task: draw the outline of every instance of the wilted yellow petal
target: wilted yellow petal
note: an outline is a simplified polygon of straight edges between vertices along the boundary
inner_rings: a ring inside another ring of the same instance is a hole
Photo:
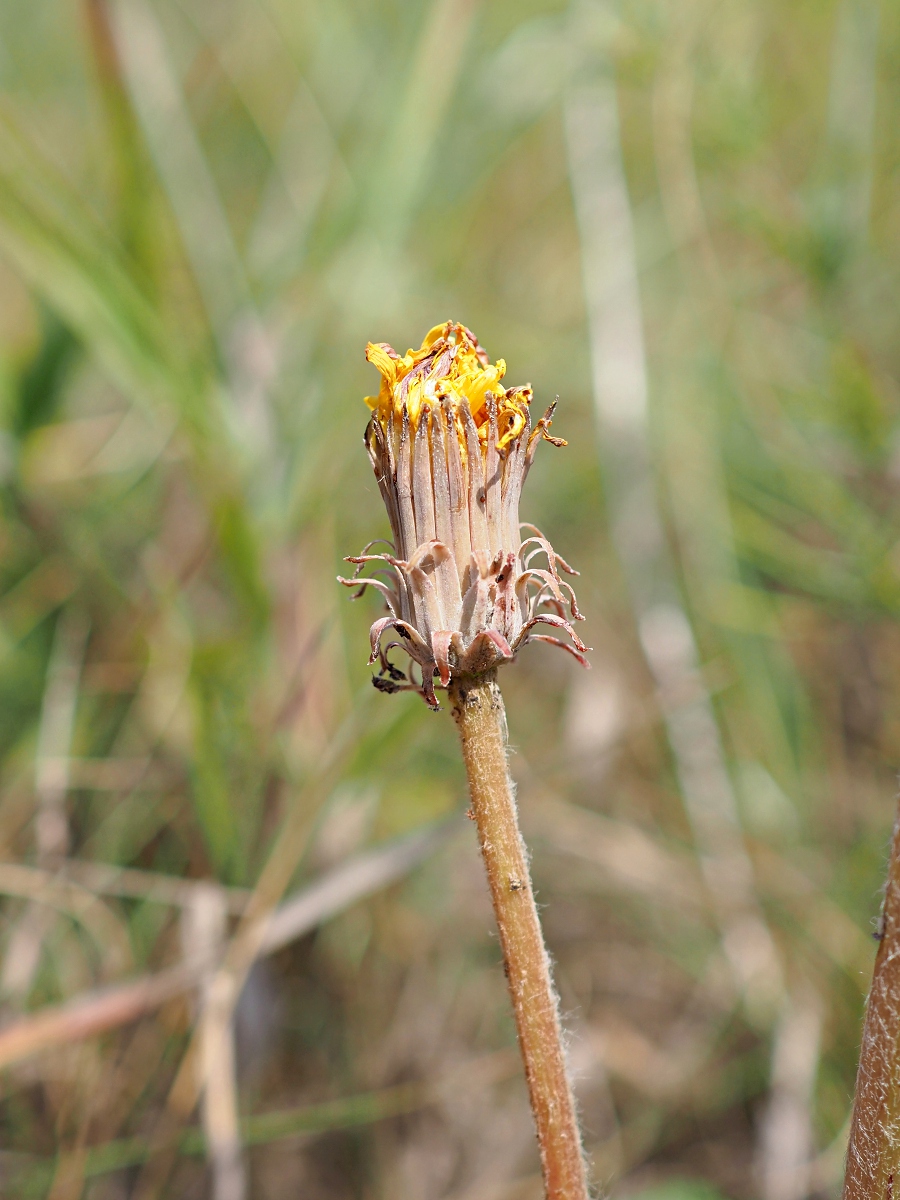
[[[389,348],[383,343],[368,343],[366,347],[366,357],[379,371],[389,385],[393,385],[397,378],[397,364],[399,360],[389,352]]]
[[[492,394],[497,402],[499,438],[497,447],[502,451],[525,429],[527,412],[532,396],[530,388],[518,388],[507,394],[501,383],[506,371],[506,363],[501,358],[493,365],[471,331],[459,323],[448,321],[431,328],[418,350],[410,349],[402,358],[385,343],[369,343],[365,354],[382,375],[382,387],[377,397],[367,397],[366,402],[376,413],[385,431],[391,412],[400,420],[405,409],[412,428],[416,428],[423,411],[434,411],[447,399],[455,413],[466,402],[482,443],[486,442],[488,425],[487,394]],[[455,423],[463,453],[466,445],[463,422],[459,418]]]

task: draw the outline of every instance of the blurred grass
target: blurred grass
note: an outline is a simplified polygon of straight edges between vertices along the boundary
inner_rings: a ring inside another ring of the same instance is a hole
[[[676,1180],[703,1179],[725,1197],[835,1196],[900,749],[898,278],[898,14],[873,0],[815,4],[731,3],[387,3],[172,0],[7,0],[0,11],[0,753],[2,858],[59,866],[39,847],[40,765],[53,715],[47,676],[60,620],[89,623],[70,744],[52,749],[68,765],[64,809],[71,856],[253,887],[293,806],[311,803],[320,767],[365,692],[369,599],[350,606],[333,582],[344,557],[387,528],[361,445],[367,338],[411,345],[437,320],[460,318],[544,400],[560,393],[559,428],[570,448],[540,455],[523,508],[577,568],[595,669],[587,676],[533,647],[506,679],[520,790],[598,1178],[620,1195],[701,1196]],[[656,493],[736,794],[758,897],[784,974],[785,1004],[761,1029],[740,1008],[727,972],[607,518],[612,484],[598,466],[581,268],[561,117],[567,94],[615,70],[647,348]],[[464,837],[401,884],[356,906],[252,976],[237,1014],[240,1108],[247,1121],[431,1079],[514,1040],[474,843]],[[350,1130],[339,1117],[319,1137],[249,1152],[252,1196],[535,1196],[535,1158],[523,1085],[516,1076],[474,1084],[468,1096]],[[7,1071],[0,1091],[1,1171],[43,1181],[31,1196],[132,1196],[133,1171],[94,1177],[85,1165],[124,1139],[152,1139],[195,1015],[175,1001],[155,1018]],[[319,812],[297,878],[464,805],[464,786],[449,724],[409,698],[371,695],[336,789]],[[39,928],[24,900],[6,899],[2,914],[6,1019],[110,978],[110,952],[64,915]],[[178,914],[153,903],[107,898],[139,968],[158,969],[179,956]],[[811,1161],[781,1193],[766,1174],[772,1114],[789,1110],[798,1132],[790,1153]],[[169,1195],[206,1195],[204,1166],[188,1156],[174,1164]]]

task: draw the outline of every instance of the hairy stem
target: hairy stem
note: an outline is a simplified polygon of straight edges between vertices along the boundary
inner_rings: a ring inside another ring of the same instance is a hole
[[[508,771],[505,709],[494,671],[481,676],[456,678],[450,683],[449,694],[462,745],[474,817],[486,866],[539,1143],[547,1200],[588,1200],[586,1175],[572,1092],[566,1072],[557,1002],[532,890],[526,852],[519,829],[513,785]]]
[[[843,1195],[843,1200],[893,1200],[895,1193],[900,1197],[900,818],[899,814],[894,828],[882,914],[878,935],[880,940],[864,1023]]]

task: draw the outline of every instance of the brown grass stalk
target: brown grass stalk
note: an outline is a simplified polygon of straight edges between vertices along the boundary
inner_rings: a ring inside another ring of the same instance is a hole
[[[453,713],[459,730],[471,801],[492,897],[539,1144],[547,1200],[588,1200],[586,1173],[572,1091],[567,1076],[556,997],[532,889],[526,851],[519,828],[514,791],[507,764],[507,733],[505,709],[494,671],[481,676],[453,678],[449,690]]]
[[[900,816],[899,812],[893,834],[881,921],[878,932],[879,943],[864,1023],[843,1194],[843,1200],[893,1200],[894,1194],[900,1194]]]

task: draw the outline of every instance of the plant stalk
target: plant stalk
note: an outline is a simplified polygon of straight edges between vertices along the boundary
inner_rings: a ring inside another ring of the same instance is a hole
[[[519,829],[514,789],[508,770],[506,714],[495,671],[483,675],[453,678],[448,688],[452,709],[459,731],[472,805],[471,814],[476,823],[491,892],[537,1133],[547,1200],[588,1200],[586,1173],[573,1097],[566,1070],[557,1000],[533,894],[525,846]]]
[[[877,934],[879,941],[863,1030],[843,1194],[843,1200],[893,1200],[894,1195],[900,1196],[900,816],[899,812],[893,834],[881,920]]]

